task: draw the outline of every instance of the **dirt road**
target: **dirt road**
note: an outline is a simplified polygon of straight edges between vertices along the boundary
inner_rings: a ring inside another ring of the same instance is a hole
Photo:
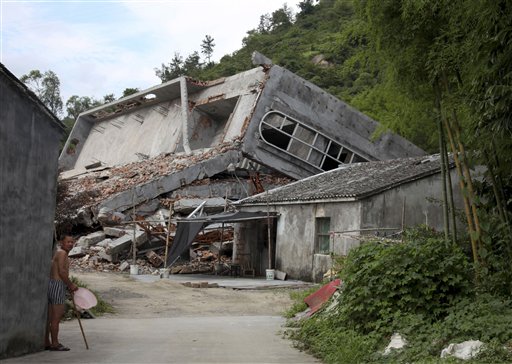
[[[1,364],[22,363],[124,363],[317,363],[316,359],[294,348],[289,340],[284,339],[282,335],[284,320],[280,315],[291,303],[288,289],[254,290],[236,290],[225,288],[190,288],[168,279],[140,280],[125,274],[107,273],[72,273],[105,300],[112,304],[116,312],[93,319],[81,320],[89,346],[87,350],[76,320],[62,322],[60,340],[72,350],[67,352],[44,351],[6,360]]]
[[[276,316],[281,315],[292,303],[287,289],[256,290],[237,290],[222,288],[190,288],[169,279],[161,279],[154,282],[145,282],[137,280],[127,274],[111,273],[71,273],[75,277],[84,282],[101,297],[112,305],[117,313],[105,315],[120,318],[182,317],[186,316],[253,315],[265,315]]]

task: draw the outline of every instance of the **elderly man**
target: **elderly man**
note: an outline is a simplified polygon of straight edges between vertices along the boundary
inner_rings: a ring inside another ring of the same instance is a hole
[[[55,351],[68,351],[71,350],[60,343],[58,338],[60,321],[64,315],[65,311],[66,288],[72,293],[79,288],[69,279],[69,261],[68,254],[74,245],[74,240],[70,235],[65,235],[60,242],[60,246],[56,251],[52,259],[49,286],[48,289],[48,301],[49,303],[47,329],[45,341],[45,349]]]

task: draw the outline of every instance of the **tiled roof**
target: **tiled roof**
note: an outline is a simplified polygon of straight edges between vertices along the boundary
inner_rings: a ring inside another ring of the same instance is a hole
[[[292,202],[351,198],[359,199],[399,185],[431,175],[440,171],[440,159],[439,155],[419,157],[351,164],[313,176],[304,179],[276,189],[264,193],[249,197],[238,202],[238,204],[267,203]]]

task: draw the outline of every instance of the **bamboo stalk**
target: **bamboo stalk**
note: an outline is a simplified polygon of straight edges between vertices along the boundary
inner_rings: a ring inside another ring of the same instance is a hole
[[[438,79],[436,79],[433,87],[435,95],[435,105],[437,109],[438,113],[436,122],[438,129],[438,136],[439,150],[441,161],[442,192],[443,200],[443,224],[445,240],[447,243],[449,240],[449,232],[448,203],[447,193],[446,178],[446,160],[445,149],[443,146],[443,130],[441,118],[442,118],[441,101],[441,91],[439,86]]]
[[[451,226],[452,230],[452,242],[455,246],[457,239],[457,227],[456,222],[455,207],[453,195],[452,181],[451,176],[449,159],[448,152],[446,144],[446,139],[443,131],[442,137],[443,141],[443,146],[445,157],[445,163],[447,172],[446,177],[447,175],[447,186],[448,198],[450,217],[452,222]]]
[[[462,165],[465,176],[468,189],[469,198],[471,202],[471,209],[474,221],[475,230],[477,234],[477,244],[481,246],[481,230],[475,200],[475,195],[473,187],[472,178],[469,169],[465,149],[460,137],[460,128],[455,110],[453,110],[454,123],[455,129],[455,137],[456,137],[462,161]]]
[[[466,190],[464,176],[461,165],[455,145],[452,133],[451,128],[446,118],[443,118],[443,123],[447,132],[448,137],[453,154],[457,170],[459,177],[459,184],[462,191],[464,206],[465,215],[467,220],[469,234],[471,243],[474,262],[477,263],[479,259],[478,258],[478,246],[475,239],[474,235],[474,231],[473,220],[472,218],[470,204],[465,192]]]

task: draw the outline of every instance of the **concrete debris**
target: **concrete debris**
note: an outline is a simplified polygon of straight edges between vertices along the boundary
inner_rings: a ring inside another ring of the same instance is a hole
[[[107,248],[112,242],[112,239],[108,238],[107,238],[94,245],[97,247],[103,248]]]
[[[99,251],[97,256],[101,259],[112,263],[113,261],[113,256],[109,254],[106,253],[105,250],[100,250],[102,251]]]
[[[117,254],[130,247],[135,239],[136,245],[139,245],[146,241],[147,235],[145,231],[135,230],[135,238],[133,232],[124,235],[114,240],[109,244],[107,248],[107,252],[112,255]]]
[[[122,272],[129,268],[130,264],[126,261],[122,262],[119,266],[119,271]]]
[[[441,358],[445,358],[451,356],[460,359],[464,360],[468,360],[472,358],[478,354],[482,348],[484,343],[478,340],[468,340],[458,344],[452,343],[447,347],[442,350],[441,354]]]
[[[106,236],[116,237],[120,237],[126,234],[126,230],[120,228],[112,227],[104,227],[103,230]]]
[[[126,220],[127,220],[127,216],[122,213],[117,211],[110,211],[109,209],[105,208],[101,208],[99,211],[97,218],[98,221],[101,225],[106,226],[113,225],[117,225]]]
[[[79,238],[75,245],[78,246],[84,246],[86,247],[94,245],[105,239],[105,233],[101,231],[99,231]]]
[[[132,263],[133,257],[133,228],[126,225],[122,227],[116,226],[107,226],[100,231],[83,236],[79,238],[80,246],[76,246],[70,255],[71,259],[73,270],[84,272],[93,270],[98,271],[126,271]],[[221,225],[214,225],[213,229],[200,233],[191,245],[189,256],[178,260],[173,266],[169,268],[171,274],[213,273],[226,275],[231,274],[231,258],[233,250],[233,225],[226,225],[223,229]],[[136,263],[139,267],[139,274],[148,274],[161,275],[160,271],[164,266],[165,245],[167,230],[165,220],[148,220],[154,223],[146,221],[143,217],[138,216],[135,237],[137,248],[137,258]],[[171,245],[176,229],[176,225],[171,223],[169,234]],[[151,215],[151,219],[160,216],[168,216],[170,212],[160,211],[159,216]],[[216,264],[226,268],[216,272],[213,268]],[[104,238],[111,235],[114,239]],[[102,237],[101,241],[97,242]]]
[[[93,217],[93,215],[90,209],[91,208],[79,208],[77,212],[77,223],[84,226],[89,227],[93,226],[94,222]]]
[[[394,333],[391,338],[390,342],[388,345],[385,349],[383,355],[387,356],[388,355],[394,350],[399,350],[403,348],[407,345],[407,341],[398,333]]]
[[[134,190],[133,188],[172,174],[182,170],[191,165],[196,165],[203,161],[233,149],[233,143],[225,143],[202,153],[190,155],[165,153],[153,158],[139,162],[135,162],[112,168],[107,171],[90,171],[85,175],[67,179],[65,174],[60,175],[58,195],[57,221],[62,222],[67,218],[76,217],[78,210],[84,208],[93,208],[108,198],[121,192]],[[112,215],[113,211],[106,209],[99,209],[97,219],[101,224],[118,223],[118,216]],[[98,178],[101,173],[103,177],[108,174],[109,179]],[[131,208],[130,203],[125,209]]]
[[[224,211],[226,204],[226,199],[218,197],[216,198],[201,199],[199,198],[190,198],[178,200],[174,205],[174,212],[182,214],[190,214],[194,210],[204,201],[206,201],[202,209],[207,213],[216,213]]]
[[[75,258],[82,257],[86,255],[87,249],[83,246],[75,246],[68,254],[69,257],[71,258]]]

